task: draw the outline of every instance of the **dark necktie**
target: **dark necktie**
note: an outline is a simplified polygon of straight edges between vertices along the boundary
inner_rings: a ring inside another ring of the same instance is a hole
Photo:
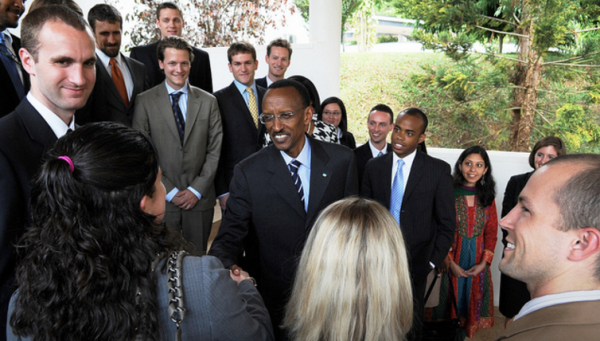
[[[18,58],[13,54],[7,46],[7,42],[5,40],[4,34],[0,31],[0,59],[5,67],[8,73],[12,83],[15,89],[20,100],[25,96],[24,87],[18,72],[17,67],[20,63]]]
[[[117,64],[116,60],[111,57],[109,63],[111,67],[111,75],[114,83],[118,91],[120,96],[127,107],[129,106],[129,101],[127,92],[123,76],[120,69]]]
[[[295,185],[297,189],[299,196],[300,196],[303,207],[305,207],[304,202],[304,193],[302,183],[300,178],[298,174],[298,171],[301,164],[298,160],[293,159],[289,164],[289,169]]]
[[[180,96],[184,93],[178,91],[171,94],[172,107],[175,118],[176,124],[180,137],[181,143],[183,144],[184,139],[185,123],[182,112],[179,105],[179,100]]]

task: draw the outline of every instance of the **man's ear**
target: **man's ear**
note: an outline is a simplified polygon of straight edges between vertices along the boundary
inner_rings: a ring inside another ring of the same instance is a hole
[[[422,143],[425,139],[426,138],[426,134],[424,133],[422,133],[419,137],[418,143]]]
[[[568,259],[572,261],[580,261],[597,254],[600,252],[600,230],[592,227],[588,227],[579,229],[575,232],[576,239],[572,242],[571,249]]]
[[[21,60],[23,68],[24,68],[27,73],[33,76],[35,76],[34,67],[35,61],[33,57],[25,48],[21,48],[18,52],[19,52],[19,56]]]

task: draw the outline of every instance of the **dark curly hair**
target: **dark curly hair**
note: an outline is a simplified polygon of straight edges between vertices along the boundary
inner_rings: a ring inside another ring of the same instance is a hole
[[[488,169],[486,173],[482,177],[484,184],[482,185],[481,181],[477,181],[476,185],[478,201],[482,204],[483,207],[487,207],[492,204],[496,196],[495,187],[495,181],[492,174],[492,166],[486,150],[482,147],[477,145],[476,146],[472,146],[464,150],[460,155],[454,166],[453,177],[453,181],[454,189],[464,185],[466,181],[459,167],[467,157],[472,154],[477,154],[481,156],[484,161],[485,165]]]
[[[148,137],[143,132],[115,123],[106,122],[86,125],[59,139],[34,180],[31,198],[33,225],[19,241],[18,252],[22,260],[17,268],[18,297],[9,323],[16,335],[28,336],[35,340],[130,340],[140,335],[145,340],[159,339],[158,314],[156,296],[156,276],[151,270],[151,265],[159,252],[180,249],[185,243],[181,237],[156,220],[156,216],[145,213],[140,206],[142,198],[155,194],[155,183],[159,169],[156,152]],[[68,156],[75,166],[72,174],[68,162],[57,157]]]

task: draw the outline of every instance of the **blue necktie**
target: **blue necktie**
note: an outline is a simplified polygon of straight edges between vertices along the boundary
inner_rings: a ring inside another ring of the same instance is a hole
[[[7,47],[4,35],[1,31],[0,34],[0,59],[5,67],[7,71],[15,89],[20,100],[25,96],[23,84],[17,70],[17,64],[18,60],[16,56]]]
[[[305,207],[304,202],[304,193],[302,183],[300,178],[298,174],[298,171],[301,164],[298,160],[293,159],[289,164],[289,169],[295,185],[302,202],[303,207]]]
[[[381,151],[380,150],[377,156],[378,157],[383,155],[383,152]]]
[[[393,181],[391,198],[390,205],[390,211],[391,213],[400,226],[400,214],[401,208],[404,192],[404,184],[403,173],[402,168],[405,162],[399,158],[397,170]]]
[[[184,93],[178,91],[171,94],[172,106],[173,111],[175,118],[176,123],[182,144],[183,144],[184,139],[185,123],[182,112],[179,105],[179,100],[180,96]]]

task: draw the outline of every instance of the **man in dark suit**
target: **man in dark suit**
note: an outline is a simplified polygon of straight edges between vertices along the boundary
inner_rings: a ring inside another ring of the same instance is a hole
[[[21,33],[23,46],[19,53],[25,70],[31,77],[31,90],[12,113],[0,119],[0,211],[0,321],[7,321],[6,314],[10,297],[14,288],[15,250],[13,245],[22,234],[31,219],[28,205],[30,194],[31,180],[41,164],[45,152],[53,146],[56,140],[74,128],[73,112],[85,104],[92,90],[95,80],[95,65],[94,42],[87,30],[88,26],[84,19],[71,10],[63,6],[47,6],[29,13],[23,20]],[[0,339],[4,339],[6,322],[0,324]]]
[[[308,137],[305,133],[313,113],[307,90],[300,83],[289,80],[281,80],[272,84],[264,98],[262,119],[274,143],[236,165],[227,208],[218,235],[212,245],[209,254],[217,256],[226,267],[241,265],[239,256],[243,250],[248,258],[259,263],[254,265],[258,272],[250,272],[252,276],[257,276],[259,289],[271,316],[277,340],[283,340],[285,335],[279,327],[282,321],[284,309],[296,270],[297,262],[309,232],[319,212],[333,202],[357,193],[357,183],[353,153],[348,149],[339,145],[321,142]]]
[[[368,129],[370,138],[368,142],[354,149],[357,166],[357,171],[359,183],[359,188],[362,183],[362,179],[367,162],[373,158],[384,155],[392,151],[391,144],[387,143],[387,137],[392,129],[393,127],[393,112],[391,108],[384,104],[378,104],[372,108],[368,116],[367,121]]]
[[[157,7],[156,14],[156,24],[161,33],[161,39],[171,35],[182,36],[182,30],[185,23],[180,8],[175,4],[171,2],[163,2]],[[131,49],[130,57],[139,61],[145,65],[148,76],[149,87],[153,87],[161,83],[166,79],[158,64],[157,51],[158,42],[146,45],[135,47]],[[208,53],[198,48],[193,48],[194,58],[191,68],[189,78],[189,83],[210,93],[213,92],[210,62]]]
[[[285,73],[291,62],[292,49],[291,45],[287,40],[279,38],[272,41],[267,46],[267,54],[265,57],[265,61],[269,68],[267,76],[256,79],[256,84],[264,88],[268,88],[272,83],[285,77]]]
[[[431,157],[417,150],[418,144],[424,141],[427,124],[427,118],[421,110],[414,108],[404,110],[398,115],[392,133],[392,153],[373,159],[367,163],[361,189],[361,195],[376,200],[389,209],[399,223],[409,252],[410,268],[415,302],[413,327],[409,339],[420,340],[424,308],[424,300],[427,274],[435,267],[440,266],[447,255],[453,241],[456,227],[456,217],[454,201],[454,192],[449,165],[445,162]]]
[[[261,104],[266,90],[255,83],[254,77],[258,64],[254,47],[248,42],[236,42],[231,45],[228,50],[229,69],[235,79],[229,86],[214,93],[218,101],[223,124],[223,141],[220,160],[215,183],[216,193],[222,209],[226,209],[226,203],[229,196],[229,187],[234,171],[234,167],[242,160],[261,149],[265,130],[264,125],[259,122],[258,116],[261,112]]]
[[[123,123],[130,126],[134,110],[134,105],[137,95],[147,89],[146,68],[142,63],[124,56],[119,51],[121,43],[122,17],[116,8],[107,4],[98,4],[88,11],[88,21],[93,31],[96,43],[96,54],[98,61],[96,65],[96,82],[92,93],[85,107],[77,111],[75,116],[77,124],[84,124],[90,122],[111,121]]]
[[[532,299],[523,306],[510,325],[505,329],[497,340],[598,340],[600,331],[600,274],[598,270],[600,262],[600,156],[593,154],[572,154],[557,157],[539,168],[533,173],[518,197],[518,204],[498,223],[507,233],[504,257],[498,266],[502,273],[526,283]]]
[[[2,105],[0,105],[0,118],[13,111],[26,94],[29,89],[29,79],[27,74],[22,68],[18,55],[21,46],[20,39],[8,32],[7,28],[16,28],[20,17],[24,11],[24,1],[20,0],[0,0],[0,94],[2,94]]]
[[[216,173],[221,146],[222,136],[221,120],[216,99],[211,94],[188,84],[188,77],[193,57],[191,45],[182,38],[170,35],[159,42],[158,51],[159,64],[166,76],[166,82],[140,94],[134,116],[133,127],[141,129],[149,134],[157,150],[161,168],[163,172],[162,181],[167,191],[167,202],[164,220],[169,227],[182,231],[184,238],[193,244],[199,252],[205,253],[212,224],[215,202],[214,178]]]

